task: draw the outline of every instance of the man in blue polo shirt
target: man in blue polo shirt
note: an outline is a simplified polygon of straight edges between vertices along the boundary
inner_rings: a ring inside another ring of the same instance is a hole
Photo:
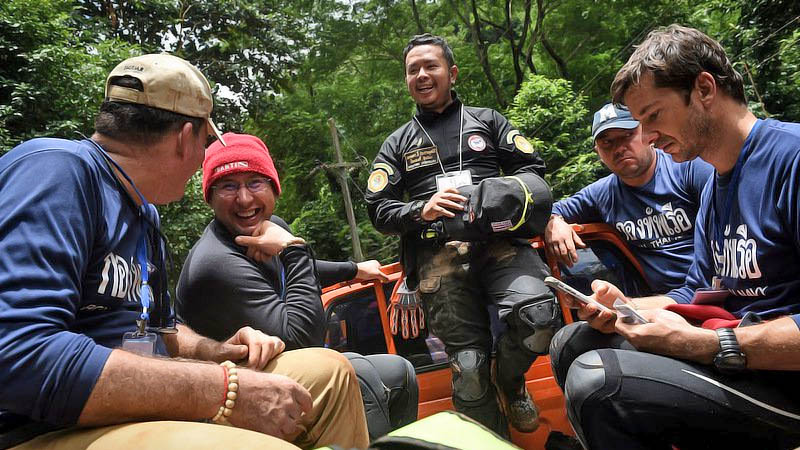
[[[591,305],[579,307],[578,316],[585,320],[563,328],[552,340],[551,355],[555,378],[565,390],[570,420],[586,448],[796,448],[800,443],[800,390],[796,387],[800,361],[800,191],[800,124],[758,119],[748,110],[741,75],[735,71],[720,44],[698,30],[673,25],[651,32],[618,73],[612,85],[613,101],[626,104],[651,142],[680,162],[700,157],[714,166],[716,173],[703,190],[695,231],[695,260],[682,287],[658,297],[627,299],[617,287],[597,279],[591,284],[596,299],[610,308],[618,297],[637,307],[649,323],[632,325],[611,311],[603,311]]]
[[[674,162],[669,156],[645,142],[639,122],[634,120],[627,108],[608,103],[595,113],[592,128],[595,149],[601,161],[614,173],[587,186],[574,195],[554,204],[552,215],[545,232],[545,238],[549,251],[570,268],[578,259],[577,248],[586,246],[568,223],[604,222],[613,226],[627,242],[631,250],[642,265],[652,291],[662,293],[683,285],[693,258],[694,223],[700,201],[700,194],[714,169],[708,164],[698,159],[682,163]]]
[[[188,179],[201,165],[209,131],[220,137],[210,118],[214,101],[209,83],[196,67],[168,53],[132,57],[118,64],[107,78],[105,99],[96,118],[93,137],[77,141],[43,138],[26,141],[0,157],[0,448],[30,449],[53,448],[190,448],[194,449],[243,448],[297,449],[328,445],[364,448],[368,443],[366,420],[355,372],[342,355],[328,349],[303,349],[285,352],[282,340],[244,326],[223,342],[202,337],[184,324],[172,325],[162,238],[156,205],[181,199]],[[305,251],[294,244],[284,252],[287,259],[298,259]],[[232,425],[218,426],[200,421]]]

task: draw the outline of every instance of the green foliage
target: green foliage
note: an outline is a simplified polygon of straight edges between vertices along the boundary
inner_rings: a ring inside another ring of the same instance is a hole
[[[290,2],[275,0],[5,0],[0,3],[0,154],[30,137],[46,135],[74,138],[77,132],[90,134],[108,70],[133,53],[169,51],[192,61],[207,75],[217,94],[214,117],[224,130],[255,134],[267,142],[281,176],[283,190],[276,212],[293,224],[296,232],[312,242],[320,258],[345,259],[351,255],[351,244],[339,186],[319,166],[334,161],[328,118],[336,119],[344,161],[371,162],[384,139],[413,115],[414,107],[404,84],[402,50],[414,33],[429,32],[445,36],[454,50],[459,71],[456,89],[464,103],[503,110],[540,151],[548,165],[548,178],[557,197],[573,193],[606,172],[590,146],[589,127],[592,112],[608,101],[608,87],[618,69],[650,29],[674,22],[695,26],[721,41],[744,78],[752,110],[787,120],[800,121],[799,2],[791,0],[677,0],[570,0],[538,2],[494,2],[486,0],[298,0]],[[185,256],[210,219],[211,211],[202,199],[199,178],[194,177],[183,200],[162,209],[164,229],[175,251],[176,275]],[[378,233],[370,224],[360,190],[366,184],[367,172],[363,167],[349,173],[356,218],[365,256],[389,262],[397,258],[397,238]]]
[[[202,186],[202,175],[199,171],[188,181],[184,197],[180,200],[159,208],[160,215],[162,220],[162,229],[168,240],[173,259],[173,263],[170,269],[170,279],[173,289],[184,261],[194,243],[198,240],[204,229],[213,217],[213,212],[203,199]]]
[[[102,99],[105,77],[117,62],[138,52],[136,47],[113,40],[95,41],[85,38],[71,22],[72,6],[67,2],[55,0],[7,0],[0,7],[0,95],[0,155],[22,141],[38,136],[79,137],[78,132],[91,135],[94,116]]]
[[[785,120],[800,121],[800,44],[800,29],[797,29],[789,36],[781,41],[780,46],[780,55],[782,63],[779,75],[782,82],[780,87],[785,91],[790,98],[796,100],[787,106],[784,112]],[[773,84],[778,84],[779,79]]]
[[[592,147],[592,142],[589,126],[589,113],[586,107],[586,97],[576,94],[572,89],[571,82],[561,79],[549,79],[539,75],[531,75],[523,84],[507,114],[508,118],[526,136],[548,164],[548,180],[556,198],[573,193],[582,187],[596,180],[598,172],[602,167]]]
[[[797,49],[800,38],[797,31],[800,26],[800,3],[793,0],[759,0],[748,2],[741,0],[733,3],[740,8],[741,14],[737,23],[725,36],[724,44],[733,49],[732,61],[739,72],[744,76],[747,96],[752,109],[760,116],[770,115],[778,119],[792,121],[800,121],[800,90],[792,80],[796,80],[798,57]]]
[[[334,198],[328,185],[322,185],[317,194],[317,201],[308,203],[303,207],[298,216],[291,224],[293,232],[302,237],[311,245],[318,257],[336,260],[344,260],[348,258],[341,244],[343,235],[348,233],[339,217],[339,212],[336,207]]]

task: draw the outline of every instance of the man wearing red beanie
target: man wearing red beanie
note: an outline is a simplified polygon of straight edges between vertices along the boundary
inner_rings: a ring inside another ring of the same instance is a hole
[[[178,282],[176,308],[180,318],[199,333],[224,340],[241,327],[248,326],[283,340],[288,350],[322,346],[326,327],[319,286],[352,279],[385,279],[376,260],[363,263],[316,261],[302,238],[294,237],[285,221],[272,214],[281,189],[278,175],[266,145],[259,138],[250,135],[227,133],[223,136],[227,145],[215,143],[207,148],[203,168],[203,195],[216,215],[187,257]],[[417,389],[413,366],[401,357],[394,355],[368,355],[346,354],[354,366],[365,397],[372,391],[392,393],[376,400],[385,407],[370,409],[370,400],[365,398],[370,437],[375,438],[416,419]],[[368,380],[374,380],[380,389],[370,389]]]

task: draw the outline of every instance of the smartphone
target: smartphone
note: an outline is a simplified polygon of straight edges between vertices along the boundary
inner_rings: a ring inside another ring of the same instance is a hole
[[[548,286],[568,294],[580,301],[586,304],[593,304],[599,309],[604,311],[613,312],[607,307],[582,293],[558,279],[551,276],[549,276],[544,279],[544,283]]]
[[[617,312],[620,317],[622,317],[623,322],[633,324],[644,324],[650,322],[642,316],[632,307],[621,299],[617,298],[614,302],[613,305]]]

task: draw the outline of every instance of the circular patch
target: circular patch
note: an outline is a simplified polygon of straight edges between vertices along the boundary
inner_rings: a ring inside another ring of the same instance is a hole
[[[483,151],[486,147],[486,143],[482,136],[476,135],[471,135],[468,140],[468,144],[471,149],[478,152]]]
[[[524,136],[520,135],[516,135],[513,139],[515,145],[517,149],[524,153],[529,154],[533,153],[534,150],[532,145],[530,143]]]
[[[367,187],[370,192],[376,193],[381,191],[385,188],[388,183],[388,174],[383,170],[379,169],[375,170],[370,174]]]

